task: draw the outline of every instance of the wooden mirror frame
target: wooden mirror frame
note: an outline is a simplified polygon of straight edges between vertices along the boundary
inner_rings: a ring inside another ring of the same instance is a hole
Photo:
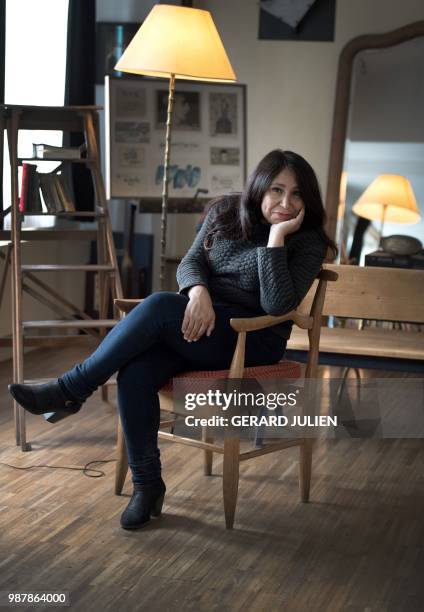
[[[329,235],[334,241],[336,237],[337,219],[339,201],[341,174],[342,174],[349,108],[353,64],[355,57],[359,52],[370,49],[387,48],[420,36],[424,36],[424,20],[412,23],[395,30],[381,34],[362,35],[353,39],[345,45],[340,55],[338,69],[331,141],[326,197],[326,209],[327,219],[326,228]]]

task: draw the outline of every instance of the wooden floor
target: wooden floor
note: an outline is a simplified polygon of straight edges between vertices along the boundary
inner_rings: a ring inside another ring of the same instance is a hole
[[[132,485],[127,481],[122,498],[113,494],[114,462],[99,466],[107,476],[96,479],[85,477],[82,472],[41,468],[21,472],[0,464],[0,591],[69,591],[72,610],[142,611],[275,611],[411,612],[424,610],[424,443],[418,440],[353,440],[324,441],[316,447],[310,504],[300,504],[297,481],[297,449],[289,449],[242,464],[235,530],[225,531],[221,491],[222,457],[216,457],[212,478],[202,476],[202,455],[197,449],[161,442],[164,479],[168,485],[163,515],[138,532],[126,532],[119,527],[119,517],[127,503]],[[34,451],[23,454],[14,444],[11,407],[5,384],[11,380],[11,364],[1,364],[0,385],[0,461],[20,466],[41,464],[79,466],[96,459],[113,459],[115,451],[115,410],[101,403],[98,395],[88,401],[80,414],[52,426],[39,417],[28,417],[28,432]],[[36,351],[28,357],[30,377],[57,375],[79,358],[79,348],[60,352]]]

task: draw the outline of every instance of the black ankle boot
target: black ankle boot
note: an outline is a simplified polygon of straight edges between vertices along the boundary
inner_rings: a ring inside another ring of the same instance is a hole
[[[51,423],[55,423],[68,416],[75,414],[80,410],[82,403],[76,401],[65,395],[58,381],[53,381],[48,383],[39,385],[17,384],[12,384],[7,387],[15,400],[25,409],[31,413],[39,415],[43,414],[45,419]]]
[[[157,480],[143,485],[134,485],[134,492],[128,505],[121,517],[121,526],[125,529],[135,529],[143,527],[149,521],[151,516],[156,517],[161,514],[166,488],[165,484],[161,478]]]

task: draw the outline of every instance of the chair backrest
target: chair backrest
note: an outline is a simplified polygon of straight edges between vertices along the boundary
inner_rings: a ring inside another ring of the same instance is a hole
[[[410,322],[420,323],[424,322],[424,270],[418,270],[327,264],[323,268],[338,273],[337,283],[328,283],[322,315],[327,316],[331,315],[341,317]],[[314,281],[313,285],[297,310],[303,313],[309,313],[318,281]]]

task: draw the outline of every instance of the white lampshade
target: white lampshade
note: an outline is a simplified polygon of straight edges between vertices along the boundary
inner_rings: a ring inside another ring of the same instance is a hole
[[[210,13],[204,10],[176,6],[157,4],[153,8],[133,38],[116,65],[116,70],[135,74],[169,78],[173,74],[177,78],[206,81],[223,82],[233,82],[237,80]]]
[[[353,206],[352,209],[355,214],[370,220],[380,220],[383,218],[388,223],[411,224],[420,222],[420,215],[415,196],[410,182],[404,176],[384,174],[377,177],[368,187]]]

